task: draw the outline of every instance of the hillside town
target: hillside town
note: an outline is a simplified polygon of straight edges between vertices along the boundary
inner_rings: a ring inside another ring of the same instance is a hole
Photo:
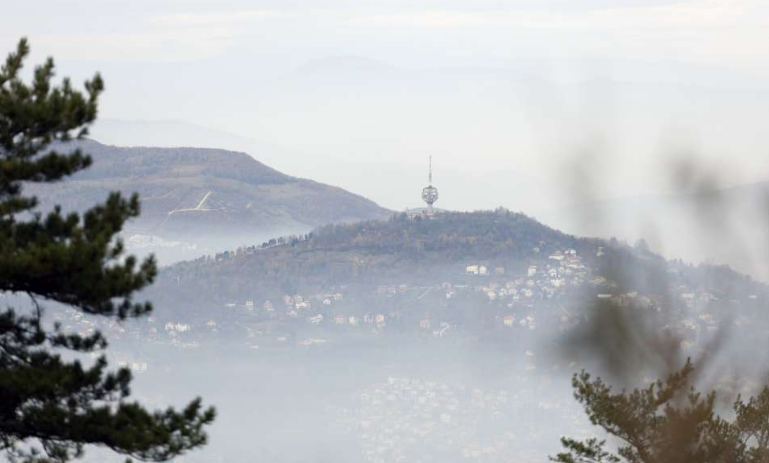
[[[140,321],[123,322],[110,319],[93,319],[72,308],[55,313],[53,317],[66,330],[88,335],[99,329],[116,341],[149,343],[182,349],[197,349],[213,342],[239,343],[246,349],[269,352],[275,349],[296,348],[311,348],[344,341],[345,337],[383,337],[406,334],[420,339],[465,337],[471,334],[484,336],[518,338],[547,333],[564,333],[581,324],[588,306],[602,302],[648,310],[660,310],[660,302],[654,296],[633,291],[618,292],[616,283],[596,273],[574,249],[563,249],[515,271],[487,262],[468,262],[456,271],[456,278],[431,285],[382,284],[367,288],[341,286],[313,294],[286,294],[279,300],[254,298],[240,301],[229,301],[211,309],[205,319],[189,318],[178,312],[162,319],[152,316]],[[670,322],[664,328],[679,337],[685,349],[695,349],[699,340],[706,338],[718,330],[724,318],[714,307],[726,304],[757,302],[759,295],[745,294],[742,300],[723,301],[718,295],[700,287],[687,285],[673,265],[669,268],[670,292],[675,296],[673,303],[687,310],[687,316]],[[119,363],[140,374],[151,367],[142,358],[120,358]],[[474,322],[468,322],[463,312],[482,310],[481,316],[472,316]],[[745,316],[729,321],[739,327],[748,324]],[[597,257],[601,257],[604,248],[598,248]],[[537,368],[533,363],[527,362],[528,368]]]

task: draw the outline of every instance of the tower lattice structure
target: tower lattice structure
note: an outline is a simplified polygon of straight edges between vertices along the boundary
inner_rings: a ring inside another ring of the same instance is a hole
[[[422,191],[422,197],[423,201],[427,204],[427,213],[430,215],[434,214],[433,204],[438,200],[439,196],[438,189],[432,185],[432,156],[430,156],[429,161],[428,184]]]

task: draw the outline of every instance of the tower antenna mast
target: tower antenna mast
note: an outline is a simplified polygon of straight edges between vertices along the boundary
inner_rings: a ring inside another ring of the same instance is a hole
[[[422,199],[427,205],[426,216],[432,217],[434,214],[433,204],[437,201],[439,196],[438,191],[432,184],[432,156],[429,156],[429,163],[428,178],[429,182],[427,187],[423,188],[422,193]]]

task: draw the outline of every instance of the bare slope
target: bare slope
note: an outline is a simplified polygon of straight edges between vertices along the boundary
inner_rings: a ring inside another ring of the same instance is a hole
[[[253,237],[254,243],[263,236],[279,232],[303,232],[323,224],[388,217],[389,212],[371,201],[339,188],[285,175],[257,161],[248,154],[214,149],[184,148],[119,147],[104,145],[94,141],[86,141],[79,144],[95,160],[92,167],[70,180],[38,190],[43,209],[59,203],[66,210],[83,210],[105,199],[109,191],[138,192],[142,201],[142,216],[128,225],[127,235],[138,234],[155,236],[167,240],[197,241],[208,238]]]

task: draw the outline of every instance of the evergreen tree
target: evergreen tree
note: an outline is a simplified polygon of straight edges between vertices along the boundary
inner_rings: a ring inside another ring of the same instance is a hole
[[[764,388],[759,395],[745,402],[739,397],[735,400],[732,420],[724,419],[716,413],[716,393],[712,391],[704,395],[693,388],[694,366],[688,361],[683,369],[668,376],[666,380],[656,382],[643,389],[614,391],[601,378],[593,379],[586,371],[574,376],[573,383],[576,399],[583,405],[592,424],[600,427],[618,443],[615,454],[606,450],[606,441],[593,438],[585,441],[563,438],[562,443],[567,451],[556,456],[551,461],[564,463],[769,463],[769,388]]]
[[[103,355],[91,366],[62,358],[62,352],[90,353],[104,349],[108,343],[100,332],[85,337],[42,322],[45,303],[64,304],[90,314],[124,319],[149,314],[152,305],[133,301],[132,294],[153,281],[157,267],[152,257],[140,262],[132,256],[123,256],[123,244],[116,237],[127,220],[140,214],[137,195],[127,199],[114,192],[106,201],[82,214],[63,214],[59,208],[45,214],[36,210],[37,198],[24,194],[25,183],[56,182],[88,167],[92,160],[78,149],[66,154],[59,151],[69,139],[83,137],[97,114],[97,100],[104,87],[99,74],[85,84],[85,92],[74,90],[67,78],[58,86],[53,85],[54,65],[51,58],[35,69],[31,84],[25,84],[19,75],[29,48],[24,38],[0,69],[0,291],[30,298],[28,307],[5,307],[0,310],[0,451],[13,461],[42,462],[63,462],[82,455],[85,445],[101,446],[140,460],[163,461],[205,444],[204,427],[214,421],[214,409],[203,409],[199,398],[181,410],[148,411],[137,403],[129,401],[131,374],[126,368],[110,373]]]

